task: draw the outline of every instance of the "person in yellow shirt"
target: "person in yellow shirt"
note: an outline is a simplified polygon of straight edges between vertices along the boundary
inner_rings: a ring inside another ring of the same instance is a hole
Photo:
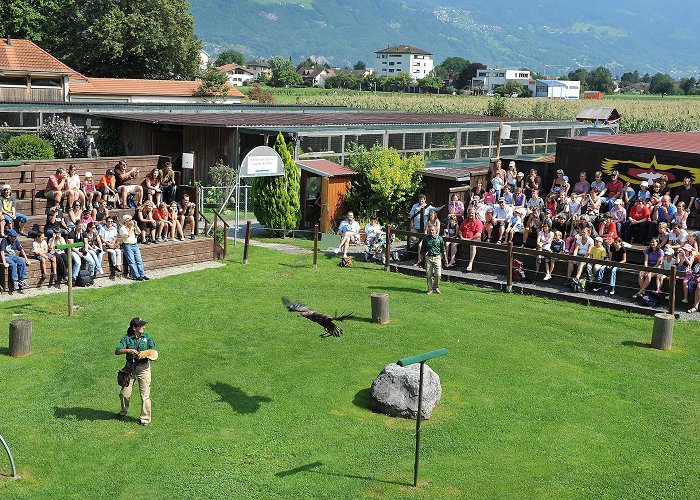
[[[594,239],[594,244],[589,251],[587,257],[599,260],[605,260],[607,256],[607,251],[603,245],[603,238],[599,236]],[[602,264],[593,264],[589,263],[586,265],[589,281],[594,281],[595,277],[597,276]]]

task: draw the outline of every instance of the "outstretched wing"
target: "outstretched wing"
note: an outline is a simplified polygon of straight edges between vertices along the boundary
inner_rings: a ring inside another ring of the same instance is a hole
[[[352,316],[352,313],[334,317],[318,311],[313,310],[300,302],[292,303],[287,297],[283,297],[282,301],[286,308],[290,311],[298,312],[300,316],[304,317],[320,325],[324,328],[324,333],[319,336],[324,337],[332,336],[338,337],[343,333],[341,328],[339,328],[333,321],[341,321]]]

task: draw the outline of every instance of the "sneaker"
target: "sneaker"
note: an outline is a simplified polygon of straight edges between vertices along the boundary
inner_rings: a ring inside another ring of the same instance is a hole
[[[46,278],[47,276],[45,273],[41,273],[40,275],[40,279],[42,279],[42,280]]]
[[[149,425],[151,423],[147,422],[139,421],[139,425],[145,427]]]
[[[193,240],[197,237],[195,235],[194,233],[190,235],[190,239]]]
[[[151,279],[147,276],[145,275],[141,277],[141,280],[149,280]]]
[[[339,248],[334,248],[333,251],[334,254],[338,254],[340,252],[340,248],[338,247]]]
[[[428,295],[432,295],[433,293],[433,291],[431,290],[429,290],[425,293]]]
[[[685,304],[689,303],[688,302],[688,299],[687,298],[683,298],[681,302]]]
[[[26,281],[22,279],[18,281],[19,285],[23,288],[28,288],[29,286]]]
[[[609,295],[615,295],[615,289],[613,288],[611,288],[609,292]]]
[[[472,263],[469,263],[467,267],[466,266],[466,270],[467,272],[471,272],[472,270]]]
[[[602,287],[595,287],[597,288],[592,288],[592,291],[595,292],[600,292],[601,288]]]
[[[18,281],[14,281],[13,284],[13,288],[16,290],[20,290],[21,288],[21,286],[19,282]]]
[[[550,273],[546,273],[545,277],[542,279],[545,281],[547,281],[551,279],[552,277]]]
[[[436,294],[441,294],[441,292],[439,288],[437,288],[434,290]]]

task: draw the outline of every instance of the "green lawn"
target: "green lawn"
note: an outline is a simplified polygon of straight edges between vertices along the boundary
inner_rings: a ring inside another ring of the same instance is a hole
[[[21,360],[7,357],[6,335],[0,342],[0,432],[11,444],[22,480],[0,479],[0,498],[425,498],[696,498],[700,480],[700,339],[696,324],[677,323],[673,351],[663,352],[639,346],[651,338],[651,319],[630,314],[446,283],[441,296],[425,296],[423,281],[357,262],[352,268],[337,268],[337,258],[323,256],[314,272],[310,255],[292,256],[252,246],[248,266],[240,264],[242,245],[238,245],[226,267],[132,285],[76,291],[76,303],[82,306],[73,318],[66,317],[64,294],[2,303],[3,328],[15,317],[34,320],[34,354]],[[381,369],[399,357],[444,347],[450,354],[431,363],[442,379],[443,399],[423,428],[420,487],[416,492],[408,486],[412,479],[414,422],[375,414],[366,409],[367,390]],[[153,369],[153,425],[144,429],[135,424],[140,402],[135,391],[129,420],[113,420],[119,404],[115,373],[124,361],[112,353],[131,316],[146,317],[161,354]],[[279,300],[284,294],[326,312],[354,310],[356,319],[343,323],[345,334],[337,339],[319,339],[319,326],[285,311]],[[371,292],[389,291],[392,323],[383,327],[369,323]],[[6,458],[0,455],[0,469],[7,474]]]

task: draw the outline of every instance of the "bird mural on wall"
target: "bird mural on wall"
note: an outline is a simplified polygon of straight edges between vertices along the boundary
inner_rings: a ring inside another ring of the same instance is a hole
[[[320,325],[324,328],[324,333],[320,334],[321,338],[330,337],[328,336],[338,337],[343,333],[342,329],[333,322],[338,321],[342,321],[351,317],[353,313],[344,314],[339,316],[331,316],[314,310],[298,301],[293,303],[286,297],[282,297],[282,302],[289,312],[298,312],[300,316],[308,319]]]

